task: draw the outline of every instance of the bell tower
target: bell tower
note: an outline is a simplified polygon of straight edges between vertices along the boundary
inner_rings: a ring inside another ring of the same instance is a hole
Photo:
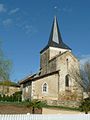
[[[61,33],[60,33],[58,24],[56,16],[55,15],[53,22],[51,31],[48,43],[45,48],[40,51],[40,68],[43,69],[44,68],[45,70],[45,66],[48,66],[49,59],[50,60],[56,56],[57,55],[62,53],[66,51],[71,51],[71,50],[62,40]]]

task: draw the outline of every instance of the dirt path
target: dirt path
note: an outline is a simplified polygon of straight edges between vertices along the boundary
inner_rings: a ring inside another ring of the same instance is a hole
[[[43,114],[83,114],[83,112],[76,111],[66,110],[61,110],[63,109],[59,110],[61,109],[55,109],[47,108],[43,108],[42,113]]]

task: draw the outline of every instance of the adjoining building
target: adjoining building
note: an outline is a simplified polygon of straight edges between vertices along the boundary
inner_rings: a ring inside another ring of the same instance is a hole
[[[58,24],[57,19],[55,16],[54,19],[51,31],[50,36],[48,43],[40,52],[40,68],[38,73],[32,75],[21,81],[20,80],[20,84],[22,89],[22,100],[33,99],[46,100],[48,104],[52,105],[56,105],[73,106],[78,106],[78,102],[82,99],[82,90],[80,86],[76,81],[75,79],[70,76],[72,76],[70,71],[72,70],[72,66],[78,70],[79,70],[79,62],[77,58],[73,55],[71,48],[66,45],[63,41],[60,33]]]
[[[16,83],[9,81],[4,81],[0,82],[0,95],[3,96],[1,95],[10,96],[17,92],[21,91],[20,87],[21,86]]]

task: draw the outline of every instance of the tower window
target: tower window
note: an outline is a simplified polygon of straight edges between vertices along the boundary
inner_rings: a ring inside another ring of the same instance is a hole
[[[61,51],[58,53],[61,54]]]
[[[68,87],[69,87],[69,75],[68,73],[65,77],[65,86]]]
[[[68,65],[69,61],[68,63],[68,58],[66,59],[67,67],[67,72],[68,70]]]
[[[66,60],[68,63],[68,58]]]
[[[43,92],[47,92],[48,91],[48,87],[47,83],[44,83],[43,86],[42,90]]]

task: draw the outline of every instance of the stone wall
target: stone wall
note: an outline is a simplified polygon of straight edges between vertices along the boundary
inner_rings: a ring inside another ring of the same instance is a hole
[[[0,85],[0,94],[7,94],[9,91],[9,87],[7,86]]]
[[[16,86],[4,86],[0,85],[0,94],[8,95],[8,96],[12,95],[16,92],[20,91],[21,90],[20,87]]]
[[[33,94],[32,92],[32,98],[35,99],[49,100],[47,99],[52,100],[57,100],[58,98],[58,74],[52,74],[54,75],[50,75],[39,79],[35,81],[32,81],[32,90]],[[48,87],[47,92],[43,92],[43,84],[46,83],[47,85],[47,89]]]
[[[10,86],[9,88],[9,92],[7,94],[8,96],[12,95],[16,92],[17,92],[21,91],[20,87],[18,87]]]
[[[22,101],[29,99],[31,99],[31,95],[32,93],[31,88],[32,90],[31,82],[27,82],[23,84],[21,90],[22,88]]]
[[[71,107],[72,108],[79,107],[80,103],[80,101],[76,101],[66,100],[68,101],[62,100],[64,101],[56,100],[47,100],[47,104],[53,106],[58,106]]]
[[[46,74],[47,73],[47,69],[49,58],[49,49],[48,49],[40,55],[40,63],[41,75]]]
[[[73,71],[72,73],[73,69],[71,67],[72,65],[77,68],[79,67],[78,64],[79,66],[78,60],[71,54],[73,53],[67,52],[63,54],[62,55],[57,57],[56,62],[56,70],[60,69],[58,70],[60,70],[59,73],[59,100],[66,100],[64,99],[69,100],[67,99],[72,100],[76,100],[81,98],[82,100],[82,90],[80,86],[72,76],[73,76]],[[66,75],[69,75],[69,85],[68,88],[65,84],[65,79]]]

